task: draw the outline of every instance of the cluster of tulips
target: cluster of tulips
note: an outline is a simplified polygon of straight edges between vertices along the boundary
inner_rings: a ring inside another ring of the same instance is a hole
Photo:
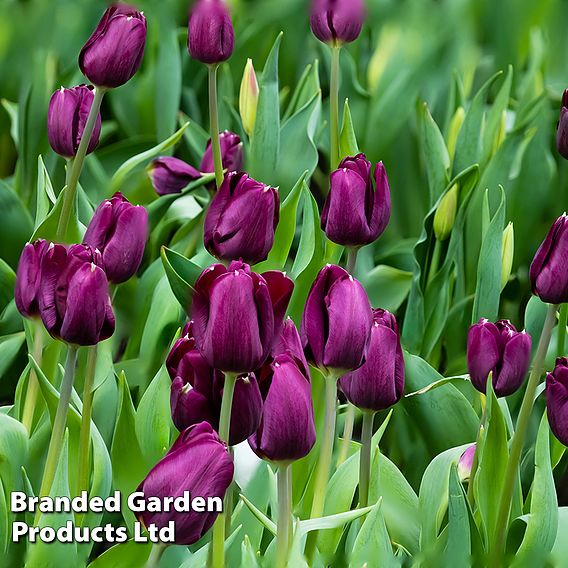
[[[220,263],[207,267],[195,283],[188,322],[167,357],[166,366],[171,378],[171,415],[180,434],[168,453],[139,484],[146,496],[177,496],[188,490],[194,496],[227,498],[225,514],[230,516],[234,467],[231,447],[246,440],[257,456],[275,465],[281,489],[278,522],[278,563],[285,565],[292,538],[290,464],[308,454],[316,443],[310,365],[326,378],[325,424],[320,445],[311,518],[323,516],[326,488],[331,471],[339,390],[363,415],[358,506],[367,506],[373,415],[398,403],[404,391],[404,360],[395,316],[380,307],[372,308],[363,286],[353,277],[358,249],[377,240],[387,227],[391,212],[390,191],[384,164],[372,165],[363,153],[339,159],[336,98],[331,107],[331,170],[328,193],[321,215],[321,226],[329,240],[346,248],[346,268],[328,264],[316,276],[305,304],[300,332],[286,314],[295,283],[281,271],[255,272],[253,266],[269,257],[279,219],[279,192],[243,172],[243,145],[236,133],[218,133],[215,100],[212,96],[211,138],[198,169],[173,156],[157,158],[150,167],[150,177],[158,195],[177,193],[208,172],[215,173],[215,188],[204,219],[204,246]],[[68,173],[58,232],[62,243],[39,240],[25,246],[17,272],[16,305],[24,317],[39,317],[49,334],[69,344],[70,368],[75,365],[76,347],[95,345],[113,335],[114,321],[109,285],[121,284],[135,274],[141,263],[148,234],[148,217],[144,207],[132,205],[119,193],[100,204],[86,230],[82,244],[64,244],[83,160],[97,146],[101,122],[99,110],[104,93],[127,82],[140,66],[147,32],[144,15],[126,4],[110,7],[79,55],[80,68],[95,87],[83,85],[54,92],[49,108],[48,131],[51,147],[68,160]],[[493,323],[483,319],[469,330],[467,361],[472,384],[485,394],[489,378],[497,396],[509,396],[522,386],[531,361],[531,337],[506,321]],[[527,390],[531,410],[557,305],[568,302],[568,216],[558,218],[536,255],[530,271],[533,292],[551,306]],[[199,0],[189,16],[189,54],[208,66],[214,80],[217,66],[231,56],[235,37],[227,6],[220,0]],[[362,2],[314,1],[310,24],[316,37],[330,46],[335,61],[343,44],[357,39],[364,19]],[[144,524],[162,526],[175,519],[177,545],[195,543],[214,525],[210,561],[216,567],[224,564],[225,519],[214,512],[142,514]],[[562,357],[547,378],[548,416],[552,430],[561,442],[568,444],[568,359]],[[61,392],[58,429],[54,428],[41,492],[48,495],[53,479],[53,463],[57,463],[73,380],[72,368]],[[563,107],[558,136],[559,150],[568,157],[568,109]],[[305,554],[311,560],[318,543],[316,531],[307,539]],[[258,90],[254,73],[248,73],[246,91],[252,100]],[[519,454],[510,453],[511,471],[518,465]],[[464,459],[475,464],[474,445]]]

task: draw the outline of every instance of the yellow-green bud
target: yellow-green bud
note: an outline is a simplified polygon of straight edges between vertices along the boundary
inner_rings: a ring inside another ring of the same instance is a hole
[[[448,153],[451,159],[453,159],[455,153],[457,142],[458,136],[465,118],[465,109],[461,106],[456,109],[456,110],[451,120],[448,133],[448,138],[447,143]]]
[[[514,230],[512,222],[510,222],[503,232],[502,243],[502,265],[501,286],[501,290],[504,289],[510,277],[513,265],[514,251]]]
[[[240,87],[239,102],[239,109],[243,127],[246,133],[251,136],[253,132],[256,119],[259,89],[252,61],[251,59],[247,59]]]
[[[435,235],[438,240],[442,241],[448,238],[453,228],[457,211],[458,197],[458,185],[454,184],[446,193],[443,197],[435,213],[433,226]]]

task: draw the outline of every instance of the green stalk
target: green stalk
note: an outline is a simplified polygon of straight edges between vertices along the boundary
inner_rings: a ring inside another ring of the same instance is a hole
[[[479,450],[484,427],[485,427],[486,415],[486,401],[483,400],[486,395],[480,394],[482,398],[483,407],[481,420],[476,439],[476,444],[471,470],[470,477],[468,483],[467,497],[471,507],[473,507],[474,499],[474,487],[475,475],[476,475],[479,462]]]
[[[69,404],[73,387],[78,346],[70,345],[69,344],[64,375],[60,390],[60,395],[50,441],[39,495],[40,497],[49,496],[60,457],[65,429]],[[38,510],[35,517],[34,526],[38,523],[41,514]]]
[[[288,557],[291,542],[292,530],[292,505],[291,482],[291,464],[278,465],[277,477],[278,497],[277,541],[276,558],[276,568],[286,568]]]
[[[439,239],[435,239],[434,251],[433,252],[429,268],[427,280],[427,286],[431,283],[438,271],[441,257],[442,243]]]
[[[371,458],[374,412],[363,412],[363,419],[361,439],[362,444],[360,452],[359,475],[359,507],[364,509],[368,505]]]
[[[224,178],[219,133],[218,109],[217,100],[217,79],[216,79],[218,64],[208,66],[209,105],[210,117],[210,132],[215,172],[215,176],[217,188],[222,184]]]
[[[88,146],[92,135],[103,98],[106,92],[106,88],[97,87],[94,92],[94,97],[93,101],[75,158],[69,162],[71,164],[60,217],[57,229],[56,238],[57,242],[64,242],[76,197],[77,186],[87,152]]]
[[[39,390],[39,382],[35,370],[32,365],[29,374],[29,378],[22,415],[22,422],[29,434],[31,434],[33,426],[33,421]],[[44,334],[42,324],[38,321],[34,321],[33,353],[33,357],[36,363],[41,366],[42,355],[43,351],[43,340]]]
[[[558,330],[557,347],[557,356],[560,357],[564,356],[566,354],[565,350],[566,338],[566,332],[568,324],[568,302],[560,306]]]
[[[339,94],[340,72],[340,55],[341,45],[333,45],[331,48],[331,66],[330,89],[330,155],[331,171],[335,170],[340,161],[339,138]]]
[[[329,479],[333,450],[333,444],[335,435],[337,389],[337,381],[338,377],[334,375],[325,376],[325,413],[323,438],[320,449],[320,454],[317,468],[313,499],[310,518],[317,518],[323,515],[325,503],[326,490]],[[317,542],[317,531],[311,531],[308,535],[306,542],[306,555],[309,564],[313,559]]]
[[[348,403],[345,417],[343,434],[339,450],[337,461],[337,468],[347,459],[353,432],[356,408],[352,404]]]
[[[166,546],[155,542],[152,546],[150,554],[144,568],[157,568],[159,565],[162,556],[166,550]]]
[[[237,374],[225,373],[224,387],[223,391],[219,425],[219,437],[228,445],[230,427],[232,403],[235,385],[237,378]],[[224,550],[225,538],[225,513],[220,513],[217,518],[213,527],[211,547],[211,552],[209,560],[209,565],[213,568],[221,568],[225,566]],[[227,498],[225,498],[225,504],[224,509],[227,510]]]
[[[510,453],[505,474],[504,483],[499,506],[495,532],[492,545],[490,549],[490,566],[501,567],[505,549],[512,498],[522,450],[523,449],[537,388],[544,368],[544,363],[551,337],[553,328],[556,322],[557,305],[549,305],[545,323],[542,331],[525,393],[520,410],[515,431],[512,439]]]

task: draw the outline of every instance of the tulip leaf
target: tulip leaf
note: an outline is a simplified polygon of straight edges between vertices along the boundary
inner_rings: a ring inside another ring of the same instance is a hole
[[[339,147],[340,145],[340,156],[342,159],[348,156],[354,156],[358,154],[359,150],[348,100],[347,98],[344,104],[344,108],[342,124],[340,134]]]
[[[47,216],[52,204],[56,203],[56,198],[50,177],[44,163],[41,154],[38,158],[37,186],[36,199],[36,209],[34,227],[35,231]]]
[[[361,280],[368,294],[372,306],[379,306],[384,309],[394,312],[404,303],[410,291],[412,283],[412,273],[405,271],[384,264],[377,266],[363,276]]]
[[[372,510],[372,506],[359,508],[327,516],[305,520],[299,522],[299,529],[303,535],[313,531],[317,531],[329,529],[334,529],[342,526],[365,515]]]
[[[537,338],[540,338],[544,325],[548,309],[548,304],[544,303],[541,299],[536,296],[532,296],[528,302],[525,311],[524,323],[527,333],[533,338],[532,345],[532,353],[535,353],[538,346],[538,342]]]
[[[14,290],[16,278],[16,275],[14,271],[4,260],[0,258],[0,315],[6,307],[14,297]]]
[[[207,564],[207,561],[210,544],[208,543],[197,551],[186,561],[178,568],[201,568]],[[233,544],[242,531],[242,526],[239,526],[226,538],[224,547],[226,552]]]
[[[108,549],[104,552],[88,565],[88,568],[113,568],[111,567],[132,568],[139,567],[144,565],[149,556],[152,546],[151,542],[145,543],[135,542],[133,539],[126,542],[117,544]]]
[[[555,543],[550,555],[549,561],[552,566],[562,566],[562,564],[568,556],[568,540],[566,536],[568,533],[568,507],[560,507],[556,510],[558,517],[558,528]]]
[[[173,293],[183,309],[188,311],[190,308],[192,295],[194,291],[193,286],[198,278],[202,271],[201,267],[196,264],[179,253],[162,246],[161,252],[161,256],[165,271]]]
[[[244,494],[240,494],[240,498],[245,504],[249,509],[254,516],[260,521],[265,528],[275,536],[277,532],[276,528],[276,524],[270,519],[251,502]]]
[[[0,337],[0,376],[4,376],[18,355],[25,341],[25,336],[24,332],[20,332],[2,337]]]
[[[407,398],[427,393],[438,388],[447,384],[462,381],[470,381],[469,375],[459,375],[461,376],[444,377],[414,392],[411,392],[404,395]]]
[[[255,551],[252,547],[250,540],[246,533],[241,544],[241,568],[261,568],[258,562],[259,558],[259,552],[255,552]]]
[[[297,84],[283,117],[284,122],[293,115],[309,101],[311,100],[314,95],[320,91],[319,70],[319,62],[317,59],[312,63],[308,64],[305,68]]]
[[[467,566],[470,564],[471,552],[471,541],[468,506],[463,487],[459,479],[456,464],[452,464],[450,470],[449,483],[448,516],[448,538],[446,550],[446,565],[451,566]]]

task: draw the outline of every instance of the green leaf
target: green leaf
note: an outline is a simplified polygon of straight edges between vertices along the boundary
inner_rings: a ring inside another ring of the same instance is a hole
[[[327,516],[300,521],[299,526],[299,530],[304,534],[313,531],[318,531],[328,529],[334,529],[342,526],[365,515],[373,509],[373,507],[369,506]]]
[[[141,543],[130,540],[124,543],[120,543],[113,546],[107,550],[88,565],[88,568],[139,568],[144,565],[149,556],[152,547],[152,543]]]
[[[491,155],[495,148],[495,141],[501,126],[502,117],[508,106],[513,77],[513,67],[509,65],[502,85],[488,113],[484,129],[483,146],[483,162],[485,163],[490,159]]]
[[[37,188],[36,195],[36,210],[34,226],[34,230],[36,230],[48,215],[51,205],[56,202],[56,198],[48,171],[45,166],[41,154],[38,158]]]
[[[344,158],[348,156],[354,156],[358,154],[359,150],[351,114],[349,106],[348,99],[345,99],[344,108],[339,144],[341,158]]]
[[[308,64],[299,80],[283,117],[284,122],[293,115],[309,101],[311,100],[314,95],[320,91],[319,70],[319,63],[316,59],[313,64]]]
[[[8,335],[0,338],[0,377],[3,377],[16,358],[22,347],[25,341],[25,332],[19,332],[14,334]]]
[[[276,524],[270,519],[248,499],[244,494],[240,494],[240,498],[259,522],[270,532],[276,537],[277,529]]]
[[[190,310],[192,295],[194,291],[193,286],[202,271],[201,267],[196,264],[182,255],[168,248],[162,247],[161,252],[161,256],[165,271],[173,293],[184,310]]]
[[[412,283],[412,273],[405,271],[386,265],[378,265],[362,277],[362,282],[368,294],[371,305],[380,307],[393,312],[397,311],[406,299],[410,291]]]
[[[422,388],[417,391],[405,394],[405,397],[410,397],[424,394],[447,384],[456,382],[461,381],[469,381],[469,375],[459,375],[461,376],[444,377]]]
[[[0,180],[0,258],[4,259],[12,268],[16,268],[20,255],[21,251],[26,243],[30,238],[33,228],[33,223],[30,215],[20,198],[8,185],[4,180]]]
[[[463,487],[459,479],[456,465],[452,464],[450,469],[449,488],[448,517],[448,540],[445,553],[447,566],[466,566],[470,565],[471,559],[471,541],[468,506]]]
[[[249,538],[247,534],[245,533],[243,541],[241,544],[241,568],[259,568],[259,564],[258,561],[259,557],[257,552],[253,549]]]
[[[0,258],[0,315],[14,297],[14,290],[16,278],[16,275],[14,271],[4,260]]]
[[[528,302],[525,311],[524,323],[527,333],[533,338],[540,338],[544,325],[548,309],[548,304],[544,303],[539,297],[532,295]],[[538,346],[538,341],[533,341],[532,350],[533,356]]]
[[[550,555],[549,561],[551,565],[559,567],[562,566],[568,556],[568,540],[566,536],[568,533],[568,507],[561,507],[557,509],[558,521],[558,528],[555,543]]]

